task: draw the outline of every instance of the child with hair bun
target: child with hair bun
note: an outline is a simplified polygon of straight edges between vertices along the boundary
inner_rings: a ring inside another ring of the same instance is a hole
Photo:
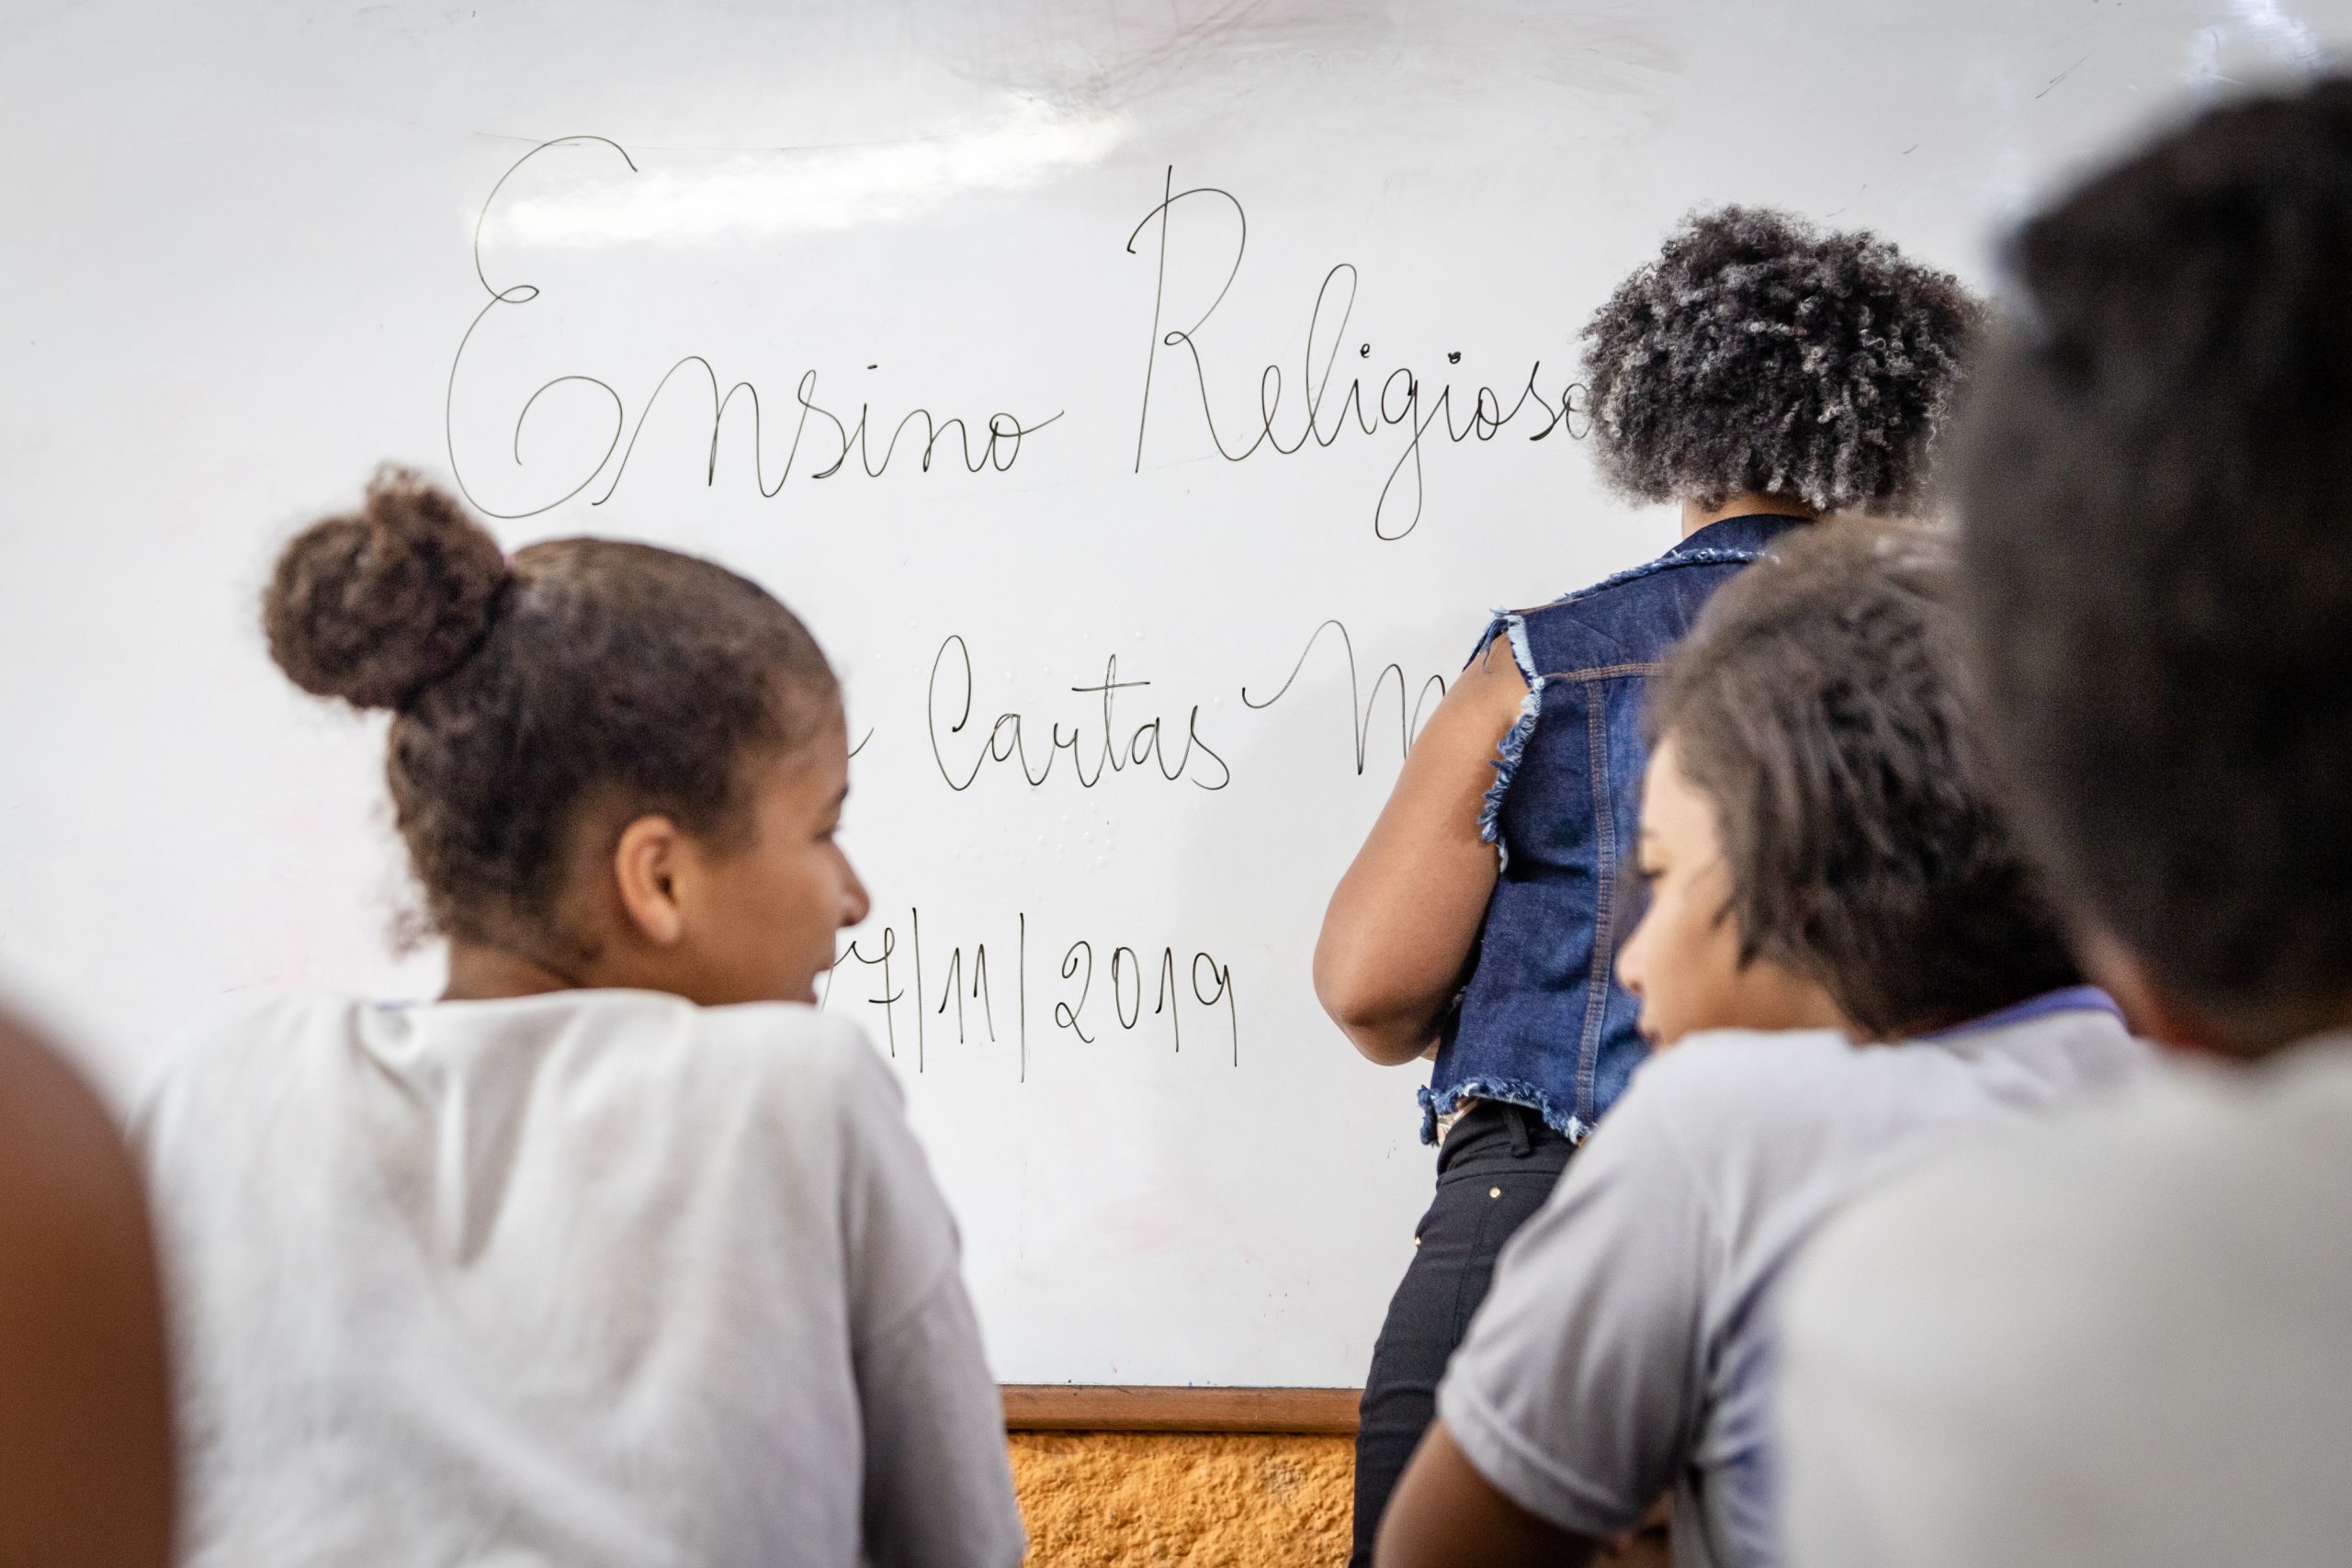
[[[1423,1141],[1439,1145],[1437,1189],[1374,1352],[1358,1427],[1353,1563],[1367,1563],[1385,1498],[1431,1417],[1437,1383],[1513,1230],[1541,1206],[1577,1145],[1609,1110],[1644,1055],[1633,997],[1611,980],[1645,750],[1639,721],[1645,682],[1712,592],[1789,531],[1828,513],[1895,511],[1917,500],[1955,393],[1976,307],[1951,276],[1916,264],[1871,232],[1827,232],[1769,209],[1734,207],[1690,218],[1605,303],[1582,333],[1600,476],[1630,501],[1679,503],[1683,540],[1658,558],[1533,610],[1498,614],[1415,745],[1383,814],[1332,897],[1314,961],[1317,996],[1358,1050],[1383,1066],[1435,1060],[1422,1100]]]
[[[172,1058],[140,1116],[176,1288],[188,1477],[185,1555],[190,1564],[545,1562],[587,1567],[752,1562],[1010,1567],[1024,1551],[994,1384],[962,1282],[956,1229],[904,1118],[897,1081],[854,1026],[808,1006],[841,929],[865,917],[867,895],[834,839],[848,767],[839,683],[807,628],[762,588],[706,560],[643,545],[584,538],[537,543],[509,559],[458,503],[409,473],[383,472],[357,513],[322,521],[285,547],[263,606],[272,656],[304,691],[391,713],[387,773],[398,824],[449,960],[444,997],[415,1006],[328,995],[269,1000],[210,1028]]]

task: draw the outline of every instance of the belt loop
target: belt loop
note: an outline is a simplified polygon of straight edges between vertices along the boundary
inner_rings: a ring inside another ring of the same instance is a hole
[[[1527,1122],[1530,1112],[1523,1107],[1513,1104],[1504,1106],[1508,1124],[1511,1156],[1515,1158],[1525,1158],[1532,1153],[1532,1143]]]

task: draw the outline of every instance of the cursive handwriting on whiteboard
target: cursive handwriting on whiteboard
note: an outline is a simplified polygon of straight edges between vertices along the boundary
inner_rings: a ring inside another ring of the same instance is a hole
[[[1263,451],[1292,457],[1310,443],[1328,449],[1353,429],[1367,437],[1401,426],[1408,435],[1374,504],[1373,532],[1382,541],[1401,539],[1418,527],[1426,503],[1423,438],[1442,419],[1442,432],[1449,442],[1491,441],[1534,403],[1544,419],[1525,438],[1539,442],[1559,428],[1578,439],[1584,386],[1571,381],[1552,400],[1542,390],[1542,362],[1535,360],[1510,407],[1490,386],[1477,386],[1464,423],[1457,423],[1452,383],[1442,385],[1424,409],[1426,385],[1409,367],[1390,370],[1367,407],[1363,378],[1352,375],[1334,403],[1330,386],[1345,344],[1358,288],[1358,268],[1342,261],[1326,272],[1309,316],[1297,414],[1283,415],[1284,384],[1282,367],[1269,362],[1259,375],[1258,410],[1238,421],[1243,434],[1254,422],[1257,434],[1243,446],[1229,446],[1213,403],[1200,335],[1238,279],[1248,243],[1248,214],[1232,192],[1208,186],[1175,190],[1172,165],[1167,171],[1162,199],[1130,232],[1125,250],[1132,255],[1144,231],[1159,221],[1158,277],[1136,434],[1135,467],[1140,472],[1152,415],[1152,395],[1160,348],[1180,349],[1186,355],[1204,426],[1215,453],[1235,464]],[[1224,204],[1235,219],[1229,265],[1215,296],[1186,326],[1164,328],[1170,218],[1178,204],[1196,200]],[[1358,344],[1357,358],[1370,359],[1371,344]],[[1295,432],[1285,446],[1277,423]]]
[[[589,503],[599,506],[611,498],[625,474],[652,408],[683,371],[689,388],[698,376],[710,395],[710,434],[704,477],[707,487],[717,482],[720,443],[727,414],[740,396],[751,423],[752,480],[764,499],[776,496],[797,470],[819,481],[852,471],[880,479],[905,446],[927,474],[944,453],[971,473],[1009,471],[1020,457],[1025,439],[1061,419],[1061,412],[1033,420],[1000,410],[975,423],[917,407],[901,417],[877,446],[870,404],[859,403],[853,423],[818,398],[819,371],[806,369],[794,387],[790,441],[770,483],[767,434],[759,389],[747,380],[725,387],[712,359],[694,352],[679,357],[654,383],[631,419],[629,402],[610,381],[579,371],[551,377],[524,399],[515,413],[508,447],[514,467],[522,468],[524,433],[542,398],[561,387],[585,387],[600,392],[610,422],[602,453],[568,489],[559,478],[537,501],[503,511],[488,502],[469,480],[456,438],[458,396],[469,353],[495,313],[526,308],[542,295],[538,285],[526,282],[499,287],[489,281],[482,255],[482,232],[507,182],[537,155],[562,145],[596,145],[610,149],[634,175],[639,166],[620,144],[602,136],[557,138],[532,148],[501,175],[476,218],[471,255],[477,278],[489,299],[468,325],[453,357],[445,395],[445,439],[452,477],[469,503],[490,516],[511,519],[537,515],[579,496],[609,470],[609,479]]]

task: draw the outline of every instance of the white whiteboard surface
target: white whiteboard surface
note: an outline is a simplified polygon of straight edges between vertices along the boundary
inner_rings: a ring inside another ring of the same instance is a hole
[[[127,1083],[224,998],[282,987],[428,994],[437,961],[389,949],[402,876],[380,789],[380,728],[298,696],[266,660],[254,607],[275,547],[391,457],[458,478],[509,544],[586,530],[705,552],[756,576],[809,620],[846,678],[857,755],[846,839],[876,898],[829,997],[890,1050],[965,1233],[969,1275],[1003,1380],[1336,1385],[1358,1382],[1430,1182],[1408,1072],[1363,1064],[1316,1008],[1307,964],[1324,900],[1394,781],[1414,699],[1461,664],[1492,604],[1542,602],[1670,543],[1669,514],[1629,512],[1592,484],[1580,420],[1560,417],[1581,321],[1686,209],[1736,198],[1877,230],[1981,284],[2000,219],[2120,134],[2237,82],[2309,67],[2346,33],[2347,6],[2259,0],[1345,5],[1302,0],[911,0],[899,4],[9,4],[0,6],[0,975]]]

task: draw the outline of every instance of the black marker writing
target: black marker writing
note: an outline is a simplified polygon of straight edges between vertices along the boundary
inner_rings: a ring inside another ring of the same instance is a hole
[[[1054,1010],[1056,1023],[1078,1034],[1081,1041],[1091,1043],[1093,1038],[1087,1034],[1079,1021],[1079,1011],[1083,1008],[1091,987],[1093,966],[1092,948],[1091,942],[1081,940],[1073,942],[1066,953],[1061,966],[1061,976],[1066,982],[1078,973],[1078,964],[1083,959],[1084,974],[1080,980],[1075,1006],[1066,1001],[1057,1003]]]
[[[1044,787],[1066,750],[1070,758],[1069,773],[1081,789],[1093,789],[1110,776],[1131,770],[1170,783],[1187,778],[1203,790],[1220,791],[1232,782],[1230,769],[1200,733],[1201,711],[1197,703],[1187,711],[1181,744],[1165,735],[1166,721],[1157,716],[1136,724],[1115,712],[1119,694],[1149,688],[1150,681],[1119,679],[1117,655],[1107,656],[1101,682],[1069,686],[1071,694],[1100,697],[1100,744],[1089,745],[1084,723],[1074,723],[1066,734],[1059,720],[1048,721],[1046,741],[1041,751],[1034,748],[1034,725],[1016,710],[1000,713],[983,730],[973,727],[974,682],[971,652],[964,637],[953,633],[944,639],[934,657],[926,693],[927,727],[936,766],[950,788],[960,793],[970,788],[988,765],[1013,762],[1030,787]]]
[[[879,969],[879,991],[865,999],[884,1009],[887,1049],[893,1059],[898,1055],[893,1007],[905,994],[891,987],[890,963],[897,951],[897,933],[893,927],[884,926],[873,954],[865,953],[859,942],[853,940],[837,958],[834,969],[827,972],[825,990],[820,1001],[820,1007],[830,1002],[832,984],[842,963],[854,962]]]
[[[1424,383],[1408,367],[1398,367],[1379,381],[1367,407],[1365,380],[1352,376],[1335,406],[1330,403],[1330,383],[1358,294],[1358,268],[1340,262],[1325,274],[1309,317],[1300,386],[1304,413],[1288,446],[1276,427],[1284,394],[1283,367],[1270,363],[1261,371],[1254,434],[1244,446],[1228,446],[1213,404],[1199,334],[1230,292],[1240,272],[1248,241],[1247,213],[1233,193],[1212,186],[1175,190],[1171,164],[1165,176],[1163,198],[1132,231],[1125,247],[1131,255],[1141,234],[1159,220],[1158,271],[1134,461],[1140,472],[1148,433],[1159,346],[1184,351],[1210,445],[1221,458],[1237,464],[1269,447],[1279,456],[1295,455],[1311,442],[1328,449],[1352,426],[1366,437],[1401,425],[1408,435],[1374,504],[1374,534],[1384,541],[1403,538],[1419,524],[1426,498],[1422,440],[1438,422],[1449,442],[1490,441],[1533,402],[1546,418],[1527,438],[1539,441],[1564,425],[1574,439],[1581,384],[1564,386],[1556,403],[1543,391],[1541,360],[1534,361],[1509,408],[1491,386],[1480,385],[1472,396],[1465,422],[1458,423],[1452,383],[1440,386],[1433,400],[1426,399]],[[1166,325],[1167,261],[1171,214],[1180,204],[1194,199],[1229,209],[1236,228],[1228,268],[1214,297],[1184,327]],[[1363,343],[1358,356],[1371,358],[1371,344]],[[1460,363],[1461,351],[1449,351],[1448,363]]]
[[[1240,690],[1241,701],[1253,711],[1271,707],[1290,691],[1317,642],[1326,631],[1336,631],[1347,663],[1355,772],[1360,776],[1365,772],[1374,709],[1384,686],[1394,676],[1401,755],[1408,754],[1423,723],[1423,709],[1432,693],[1442,699],[1448,686],[1443,677],[1432,673],[1421,684],[1408,705],[1407,698],[1408,681],[1401,665],[1392,661],[1381,669],[1368,695],[1360,692],[1356,660],[1351,639],[1344,624],[1333,618],[1323,622],[1311,633],[1294,667],[1280,687],[1263,699],[1253,698],[1246,685]]]
[[[797,468],[814,481],[842,474],[855,456],[858,470],[874,479],[883,477],[906,440],[910,450],[920,447],[919,468],[928,473],[944,449],[971,473],[1009,471],[1020,457],[1024,439],[1061,419],[1060,412],[1034,421],[1001,410],[974,423],[958,415],[941,419],[923,407],[903,414],[876,446],[870,403],[858,403],[853,423],[818,396],[819,372],[804,370],[794,389],[791,438],[771,484],[767,435],[758,388],[745,380],[725,387],[711,359],[700,354],[684,354],[656,381],[631,422],[628,401],[609,381],[586,373],[551,377],[525,399],[515,417],[509,445],[512,463],[522,468],[524,431],[538,400],[560,387],[594,388],[609,406],[610,433],[594,466],[560,493],[519,510],[500,511],[487,503],[469,483],[457,446],[455,408],[468,351],[493,311],[527,306],[541,296],[538,285],[524,283],[497,288],[489,281],[482,256],[482,233],[505,184],[531,159],[555,146],[596,144],[612,149],[634,175],[639,166],[620,144],[602,136],[572,136],[544,142],[525,153],[499,177],[477,217],[471,251],[477,279],[490,298],[465,330],[453,357],[445,397],[445,439],[452,474],[467,500],[486,514],[508,519],[536,515],[577,497],[610,468],[610,478],[591,505],[609,501],[628,466],[648,417],[673,380],[685,371],[690,385],[698,372],[710,398],[710,434],[704,476],[706,486],[716,484],[725,418],[741,395],[751,421],[752,478],[763,498],[776,496]]]
[[[1124,942],[1110,947],[1107,1015],[1096,989],[1098,943],[1083,936],[1068,943],[1054,968],[1062,987],[1050,1009],[1051,1023],[1084,1045],[1097,1044],[1108,1028],[1130,1035],[1164,1026],[1170,1054],[1182,1054],[1184,1009],[1223,1013],[1230,1065],[1238,1066],[1238,1004],[1231,968],[1204,950],[1193,952],[1187,963],[1174,944],[1167,944],[1148,963],[1144,950]],[[893,980],[892,964],[900,961],[899,926],[894,922],[846,944],[826,982],[820,1006],[830,1006],[838,968],[854,964],[873,973],[876,987],[859,1000],[881,1010],[886,1048],[894,1058],[899,1055],[899,1006],[911,999],[916,1071],[927,1071],[931,1019],[944,1020],[952,1002],[955,1010],[955,1040],[958,1046],[972,1043],[975,1032],[965,1002],[976,1001],[988,1044],[998,1043],[985,942],[952,946],[935,1006],[922,985],[924,943],[919,908],[909,908],[905,953],[917,978],[912,998]],[[1015,912],[1015,952],[1020,1081],[1026,1082],[1028,1066],[1026,913]],[[1143,1004],[1147,972],[1154,978],[1149,1012]]]

